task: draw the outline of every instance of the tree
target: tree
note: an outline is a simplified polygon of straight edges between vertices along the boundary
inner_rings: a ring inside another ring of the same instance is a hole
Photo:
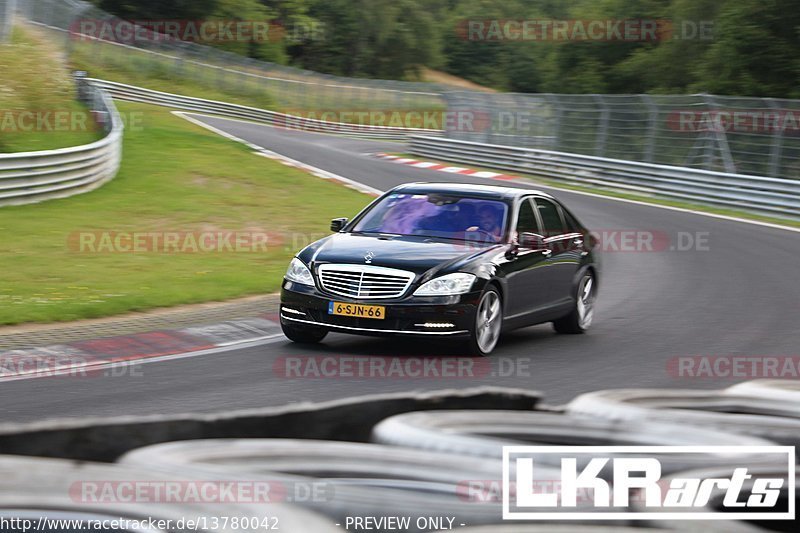
[[[704,57],[694,65],[693,71],[697,81],[690,86],[694,90],[722,94],[733,94],[757,96],[800,96],[798,85],[798,31],[800,27],[800,11],[793,0],[740,0],[734,3],[724,3],[715,30],[715,40]]]

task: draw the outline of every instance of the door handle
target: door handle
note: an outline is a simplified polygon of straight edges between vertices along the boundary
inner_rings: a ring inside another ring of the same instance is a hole
[[[545,250],[542,252],[545,257],[550,257],[552,254],[553,253],[552,250]]]
[[[572,242],[574,242],[574,244],[578,246],[583,245],[584,242],[583,239],[576,239]]]

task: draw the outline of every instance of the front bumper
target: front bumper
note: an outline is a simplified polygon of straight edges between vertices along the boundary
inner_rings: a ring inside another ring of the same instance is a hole
[[[441,297],[420,297],[408,296],[400,299],[374,300],[356,300],[322,293],[317,288],[294,283],[285,280],[282,288],[281,299],[280,319],[283,324],[313,326],[341,332],[374,336],[397,335],[444,337],[468,336],[474,322],[480,291],[462,295]],[[340,316],[328,314],[329,303],[333,301],[366,305],[376,305],[385,307],[386,313],[385,318],[381,320]]]

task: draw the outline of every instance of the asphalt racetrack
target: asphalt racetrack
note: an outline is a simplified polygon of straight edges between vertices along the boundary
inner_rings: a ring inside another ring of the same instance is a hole
[[[261,345],[143,365],[136,375],[82,379],[39,379],[2,383],[0,397],[6,421],[32,421],[51,418],[215,411],[331,399],[372,393],[419,389],[463,388],[486,384],[542,390],[550,403],[565,402],[579,393],[598,389],[630,387],[721,388],[745,378],[679,376],[675,371],[678,358],[697,356],[799,356],[797,335],[800,330],[800,284],[797,280],[800,239],[798,232],[533,186],[553,194],[567,204],[589,228],[606,234],[610,242],[601,256],[602,267],[598,307],[592,332],[579,336],[559,336],[546,324],[508,334],[492,356],[495,372],[475,377],[408,379],[335,377],[330,379],[288,378],[275,371],[275,362],[287,357],[385,356],[438,358],[459,353],[454,347],[422,340],[378,339],[332,334],[318,347],[298,347],[279,337]],[[282,130],[260,125],[215,118],[201,118],[209,124],[262,147],[381,190],[412,181],[488,182],[484,179],[427,170],[381,160],[368,154],[405,151],[401,144]],[[658,241],[663,251],[614,251],[615,232],[627,230],[655,232],[670,242]],[[700,238],[700,246],[689,246],[688,240]]]

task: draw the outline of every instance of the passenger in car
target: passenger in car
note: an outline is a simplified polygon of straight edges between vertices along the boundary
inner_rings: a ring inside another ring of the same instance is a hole
[[[426,230],[440,232],[449,232],[453,233],[461,231],[464,231],[465,223],[460,211],[459,206],[453,204],[440,207],[440,212],[435,215],[424,218],[418,224],[417,228],[420,230]]]

